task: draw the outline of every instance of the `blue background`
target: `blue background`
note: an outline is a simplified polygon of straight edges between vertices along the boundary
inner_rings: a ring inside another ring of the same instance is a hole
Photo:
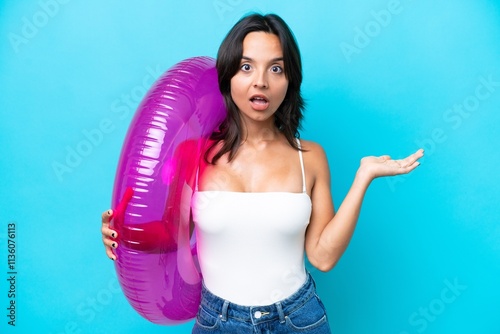
[[[289,23],[300,44],[304,67],[304,94],[308,104],[302,137],[322,143],[328,155],[332,174],[332,189],[336,207],[342,202],[362,156],[389,154],[398,159],[423,146],[427,150],[422,166],[408,176],[375,180],[368,192],[355,235],[340,263],[328,274],[311,269],[328,312],[333,333],[407,334],[424,333],[500,333],[500,295],[499,156],[500,86],[500,3],[492,0],[433,0],[273,1],[212,0],[206,1],[40,1],[0,1],[0,107],[1,119],[0,256],[0,332],[75,333],[189,333],[192,323],[170,328],[151,324],[134,312],[118,289],[113,263],[105,256],[100,233],[100,213],[110,206],[113,179],[122,142],[135,108],[155,78],[179,60],[198,55],[215,56],[218,46],[231,26],[247,11],[277,12]],[[17,315],[15,328],[7,325],[7,224],[16,223]]]

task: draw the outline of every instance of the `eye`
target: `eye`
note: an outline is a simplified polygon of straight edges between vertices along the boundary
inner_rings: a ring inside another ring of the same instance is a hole
[[[276,73],[283,73],[283,68],[280,66],[276,65],[271,67],[271,72]]]
[[[242,65],[241,65],[240,69],[244,71],[250,71],[251,67],[249,64],[244,64]]]

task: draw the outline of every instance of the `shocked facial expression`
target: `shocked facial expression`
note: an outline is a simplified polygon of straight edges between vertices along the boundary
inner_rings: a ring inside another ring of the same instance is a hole
[[[264,32],[252,32],[247,34],[243,42],[243,53],[239,70],[231,79],[231,95],[234,102],[239,109],[242,118],[244,122],[267,122],[270,127],[274,123],[274,114],[285,98],[288,86],[288,80],[285,75],[284,68],[283,53],[280,41],[277,35]]]

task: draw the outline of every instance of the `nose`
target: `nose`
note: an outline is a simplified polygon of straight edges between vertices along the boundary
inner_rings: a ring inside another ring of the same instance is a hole
[[[267,71],[255,71],[254,84],[253,84],[255,88],[267,88],[268,86],[268,82]]]

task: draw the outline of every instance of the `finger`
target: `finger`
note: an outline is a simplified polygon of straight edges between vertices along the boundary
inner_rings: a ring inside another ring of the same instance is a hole
[[[115,249],[118,247],[118,243],[114,240],[106,238],[103,238],[103,242],[106,248]]]
[[[386,161],[391,160],[391,157],[388,155],[384,155],[380,157],[383,161]]]
[[[424,150],[422,149],[417,150],[415,153],[414,153],[411,155],[409,156],[416,161],[417,160],[424,156]]]
[[[109,223],[112,217],[113,212],[114,211],[110,209],[102,213],[102,224]]]
[[[115,250],[118,246],[118,244],[115,240],[103,237],[103,241],[106,253],[109,258],[113,260],[116,260],[116,256],[113,251],[114,248]]]
[[[108,224],[104,224],[102,228],[101,229],[102,234],[110,238],[117,238],[118,234],[115,230],[111,229],[106,225]]]
[[[401,167],[399,173],[402,174],[407,174],[412,171],[420,165],[421,164],[417,161],[413,163],[412,164],[407,166]]]
[[[423,150],[421,149],[419,150],[407,157],[401,160],[400,160],[402,168],[403,167],[407,167],[411,166],[417,162],[417,160],[423,157]]]
[[[114,261],[116,260],[116,256],[113,252],[111,248],[107,247],[106,248],[106,254],[108,257],[109,258]]]

